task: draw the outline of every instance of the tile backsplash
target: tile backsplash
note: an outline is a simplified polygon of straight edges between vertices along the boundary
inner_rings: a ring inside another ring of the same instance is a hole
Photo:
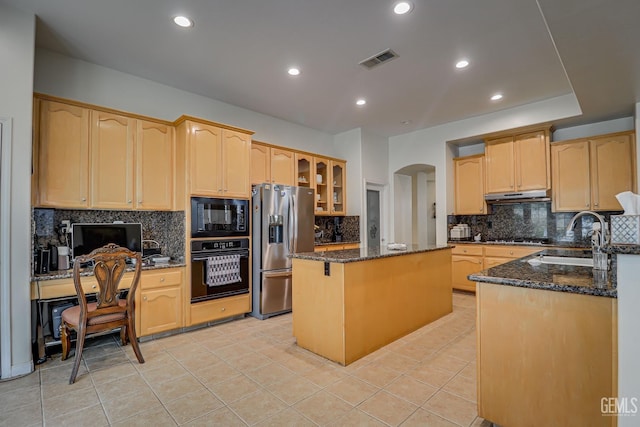
[[[578,246],[590,246],[590,232],[595,218],[591,216],[583,216],[577,220],[573,238],[567,237],[565,233],[566,229],[576,212],[551,212],[551,202],[531,202],[533,203],[497,204],[492,205],[490,215],[448,215],[448,222],[449,231],[456,223],[467,223],[471,228],[472,237],[480,233],[483,240],[543,239],[547,239],[552,243],[570,244]],[[610,212],[598,212],[608,223],[611,214],[621,214],[620,210]]]
[[[117,220],[127,223],[141,223],[143,240],[157,240],[162,250],[162,254],[170,257],[175,260],[184,260],[185,248],[185,213],[181,211],[174,212],[160,211],[114,211],[92,210],[66,210],[33,208],[33,225],[34,247],[45,247],[49,244],[58,245],[63,244],[57,230],[62,220],[69,220],[73,223],[112,223]],[[152,243],[150,247],[156,247]]]
[[[340,242],[360,242],[360,232],[359,228],[360,224],[360,216],[341,216],[333,217],[315,216],[316,234],[316,241],[321,243]]]

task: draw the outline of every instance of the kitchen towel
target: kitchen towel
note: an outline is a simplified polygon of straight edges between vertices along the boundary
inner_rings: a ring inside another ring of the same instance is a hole
[[[241,255],[222,255],[209,257],[206,262],[206,267],[207,271],[206,276],[206,284],[209,286],[218,286],[241,282],[240,271],[240,261]]]

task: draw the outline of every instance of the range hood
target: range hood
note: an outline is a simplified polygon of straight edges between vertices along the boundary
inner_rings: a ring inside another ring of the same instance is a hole
[[[551,201],[550,194],[550,190],[531,190],[527,191],[503,193],[493,193],[485,195],[485,200],[487,204],[521,203],[530,202],[547,202]]]

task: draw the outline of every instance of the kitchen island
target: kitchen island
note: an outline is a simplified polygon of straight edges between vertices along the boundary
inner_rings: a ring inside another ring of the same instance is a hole
[[[293,292],[292,297],[293,319],[293,333],[299,346],[341,364],[346,365],[447,314],[452,312],[451,265],[451,246],[428,246],[410,245],[404,250],[391,250],[384,248],[365,248],[323,252],[293,253]]]
[[[618,418],[606,412],[610,408],[602,404],[617,396],[617,292],[614,272],[597,271],[589,267],[549,264],[532,265],[528,261],[542,254],[556,256],[589,257],[590,251],[549,250],[470,275],[469,279],[477,282],[476,302],[477,306],[477,345],[478,415],[499,425],[508,426],[548,425],[577,426],[614,426]]]

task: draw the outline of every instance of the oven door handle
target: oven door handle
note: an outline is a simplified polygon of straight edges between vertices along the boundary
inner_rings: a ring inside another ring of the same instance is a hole
[[[197,261],[206,261],[210,257],[220,256],[234,254],[238,254],[236,253],[230,253],[226,252],[228,253],[212,254],[210,256],[196,257],[192,257],[191,262]],[[246,253],[241,253],[241,258],[247,258],[250,256]]]

